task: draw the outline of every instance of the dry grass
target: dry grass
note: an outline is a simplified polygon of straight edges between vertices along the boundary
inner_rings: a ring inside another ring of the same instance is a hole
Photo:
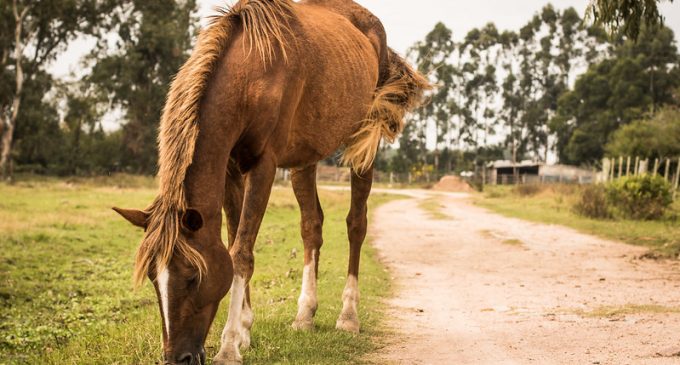
[[[581,310],[575,310],[571,313],[577,314],[583,317],[592,318],[604,318],[619,317],[628,315],[653,314],[680,313],[680,307],[675,306],[671,307],[653,304],[632,304],[628,304],[615,306],[601,306],[589,311]]]

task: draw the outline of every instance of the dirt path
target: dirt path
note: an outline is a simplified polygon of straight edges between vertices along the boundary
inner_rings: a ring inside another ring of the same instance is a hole
[[[585,235],[564,227],[534,223],[503,217],[474,206],[464,194],[435,195],[443,210],[452,219],[436,220],[419,208],[419,202],[429,197],[426,192],[410,191],[411,199],[395,201],[382,206],[374,212],[371,230],[373,244],[391,271],[397,285],[396,296],[390,300],[389,324],[396,336],[372,359],[379,363],[428,364],[680,364],[680,265],[676,262],[656,262],[636,259],[644,249]],[[611,315],[606,314],[613,308],[618,310]]]

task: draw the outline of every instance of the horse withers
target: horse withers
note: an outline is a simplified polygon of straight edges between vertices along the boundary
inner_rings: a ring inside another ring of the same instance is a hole
[[[301,209],[301,228],[305,254],[302,286],[294,328],[311,329],[317,305],[316,282],[322,238],[323,215],[316,188],[316,163],[345,145],[344,161],[352,167],[351,206],[347,221],[350,250],[347,283],[342,296],[343,308],[336,325],[340,329],[358,333],[358,281],[360,250],[367,231],[367,200],[372,184],[372,164],[381,139],[393,140],[402,130],[404,114],[418,105],[428,82],[387,46],[381,21],[351,0],[242,0],[213,19],[211,25],[200,33],[195,49],[172,83],[161,121],[159,139],[159,194],[145,211],[115,209],[133,224],[146,230],[137,253],[134,278],[138,286],[148,277],[156,289],[163,326],[163,349],[166,364],[203,364],[205,356],[203,345],[221,299],[232,288],[228,319],[222,334],[220,350],[214,360],[215,364],[242,363],[240,348],[249,346],[253,321],[249,283],[254,269],[253,246],[265,211],[277,167],[291,168],[294,193]],[[228,250],[220,238],[223,209],[227,214]]]

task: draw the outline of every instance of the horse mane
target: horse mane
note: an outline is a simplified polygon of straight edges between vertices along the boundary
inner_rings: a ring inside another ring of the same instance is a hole
[[[366,118],[362,122],[361,128],[351,136],[342,157],[343,164],[351,166],[359,172],[365,171],[373,164],[381,139],[385,139],[390,143],[394,142],[404,128],[404,118],[406,114],[421,105],[423,101],[423,92],[432,89],[432,85],[425,77],[415,70],[400,56],[390,48],[389,53],[389,77],[383,85],[376,88],[373,99]]]
[[[187,171],[192,162],[199,131],[199,106],[209,79],[218,60],[230,42],[230,38],[239,25],[243,27],[244,41],[249,41],[249,52],[255,49],[265,67],[275,58],[277,44],[284,59],[287,59],[285,33],[290,33],[289,19],[294,16],[292,0],[241,0],[232,7],[217,9],[218,14],[213,16],[208,27],[200,32],[195,48],[188,60],[180,69],[171,85],[161,119],[158,141],[159,149],[159,195],[147,209],[148,216],[146,234],[137,252],[133,279],[136,286],[140,286],[152,265],[157,270],[167,267],[174,253],[181,255],[198,269],[199,280],[206,271],[206,263],[200,253],[183,239],[180,234],[182,214],[187,210],[184,182]]]

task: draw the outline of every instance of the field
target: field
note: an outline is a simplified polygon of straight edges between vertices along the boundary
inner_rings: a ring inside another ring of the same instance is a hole
[[[525,196],[518,194],[515,188],[506,186],[493,186],[485,188],[485,193],[477,198],[476,204],[504,215],[537,222],[564,225],[588,233],[610,239],[651,248],[648,256],[663,258],[677,258],[680,253],[680,202],[676,201],[664,218],[653,221],[637,221],[622,219],[591,219],[576,214],[573,207],[578,198],[579,186],[555,185],[545,186]]]
[[[138,177],[121,176],[109,178],[72,180],[36,179],[21,180],[12,185],[0,184],[0,364],[154,364],[160,359],[160,319],[155,295],[149,282],[138,291],[132,290],[131,273],[134,254],[142,234],[110,210],[112,206],[142,208],[153,199],[155,189],[153,180]],[[341,308],[341,295],[345,280],[348,247],[344,218],[349,206],[349,193],[321,191],[321,202],[325,212],[324,241],[319,268],[319,309],[316,316],[316,330],[309,332],[295,332],[289,327],[295,315],[302,270],[302,245],[299,233],[299,213],[291,188],[275,188],[256,246],[256,267],[253,282],[253,303],[256,319],[253,330],[252,348],[243,354],[248,363],[331,364],[361,362],[362,356],[376,349],[376,338],[381,336],[382,300],[390,292],[389,275],[376,260],[370,245],[364,245],[361,272],[361,295],[360,314],[363,332],[357,336],[334,330],[335,322]],[[219,349],[219,335],[226,321],[228,299],[224,299],[205,346],[210,359]],[[392,198],[375,194],[371,199],[371,208]]]

